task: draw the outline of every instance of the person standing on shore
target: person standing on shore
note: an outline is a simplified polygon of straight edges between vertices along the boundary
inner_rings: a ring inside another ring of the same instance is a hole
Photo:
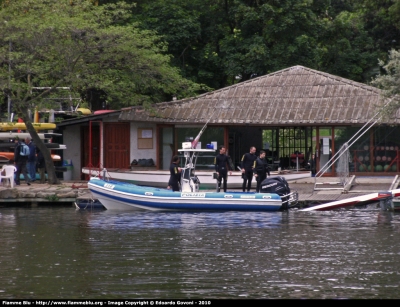
[[[29,175],[32,182],[34,182],[36,179],[36,147],[33,142],[31,138],[29,136],[25,138],[25,142],[26,144],[29,148],[30,152],[27,161],[27,171]]]
[[[20,177],[21,173],[22,173],[27,184],[27,185],[31,185],[29,176],[28,176],[26,167],[29,154],[29,148],[25,143],[24,141],[17,141],[16,144],[14,151],[14,163],[17,169],[16,173],[15,178],[16,185],[20,185]]]
[[[219,153],[214,159],[215,170],[217,174],[218,178],[217,177],[218,185],[218,191],[216,192],[219,192],[221,187],[221,182],[223,179],[223,187],[225,193],[227,190],[227,180],[228,170],[230,171],[230,175],[232,174],[232,170],[229,163],[229,159],[227,155],[226,154],[226,150],[225,146],[221,145],[219,151]]]
[[[242,189],[244,193],[246,189],[246,184],[247,186],[247,192],[250,192],[251,187],[251,183],[253,175],[253,171],[256,158],[257,158],[255,154],[256,150],[257,149],[253,146],[252,146],[249,153],[244,154],[241,160],[241,167],[243,182]]]
[[[312,154],[311,158],[308,162],[309,168],[310,168],[312,177],[315,177],[316,173],[316,165],[315,154]]]
[[[261,183],[266,179],[267,175],[270,176],[270,168],[269,168],[266,160],[265,159],[266,154],[265,151],[261,150],[260,153],[259,157],[256,158],[254,170],[254,175],[256,178],[257,185],[256,186],[256,192],[259,193],[260,191]]]

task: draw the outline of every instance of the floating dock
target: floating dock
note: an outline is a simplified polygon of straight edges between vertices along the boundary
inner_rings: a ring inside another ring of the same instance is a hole
[[[374,202],[378,202],[384,199],[388,198],[387,192],[391,192],[394,199],[400,196],[399,183],[399,177],[397,176],[373,177],[366,176],[364,177],[356,177],[350,178],[347,185],[338,185],[339,178],[330,177],[320,178],[318,180],[320,184],[316,185],[315,178],[302,179],[289,182],[291,190],[297,190],[299,194],[299,202],[305,207],[310,207],[303,211],[324,210],[329,210],[337,208],[353,206],[360,204]]]

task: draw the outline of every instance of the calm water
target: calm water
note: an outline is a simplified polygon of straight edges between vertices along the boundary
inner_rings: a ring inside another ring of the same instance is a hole
[[[0,208],[0,298],[29,299],[45,298],[74,299],[90,298],[97,299],[155,298],[162,299],[185,298],[189,299],[280,298],[400,298],[400,214],[375,210],[317,212],[241,213],[237,212],[203,213],[116,213],[108,211],[78,211],[71,207],[40,207],[36,208]]]

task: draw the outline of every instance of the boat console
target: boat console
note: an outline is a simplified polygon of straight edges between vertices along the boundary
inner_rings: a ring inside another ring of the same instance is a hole
[[[190,193],[199,192],[200,186],[200,181],[195,174],[195,169],[199,153],[208,152],[216,153],[214,149],[198,149],[184,148],[177,151],[183,152],[183,156],[185,160],[182,168],[181,179],[181,192]]]

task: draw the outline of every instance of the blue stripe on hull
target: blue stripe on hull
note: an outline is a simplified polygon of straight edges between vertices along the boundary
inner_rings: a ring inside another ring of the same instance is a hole
[[[225,210],[248,211],[277,211],[281,209],[281,200],[278,194],[274,194],[244,193],[240,192],[224,193],[204,192],[194,193],[187,193],[175,192],[154,188],[140,187],[130,184],[121,184],[118,182],[110,182],[97,179],[89,181],[89,188],[94,195],[101,201],[103,199],[107,202],[124,204],[129,207],[133,207],[137,206],[141,209],[158,210]],[[102,204],[109,208],[114,206]]]

